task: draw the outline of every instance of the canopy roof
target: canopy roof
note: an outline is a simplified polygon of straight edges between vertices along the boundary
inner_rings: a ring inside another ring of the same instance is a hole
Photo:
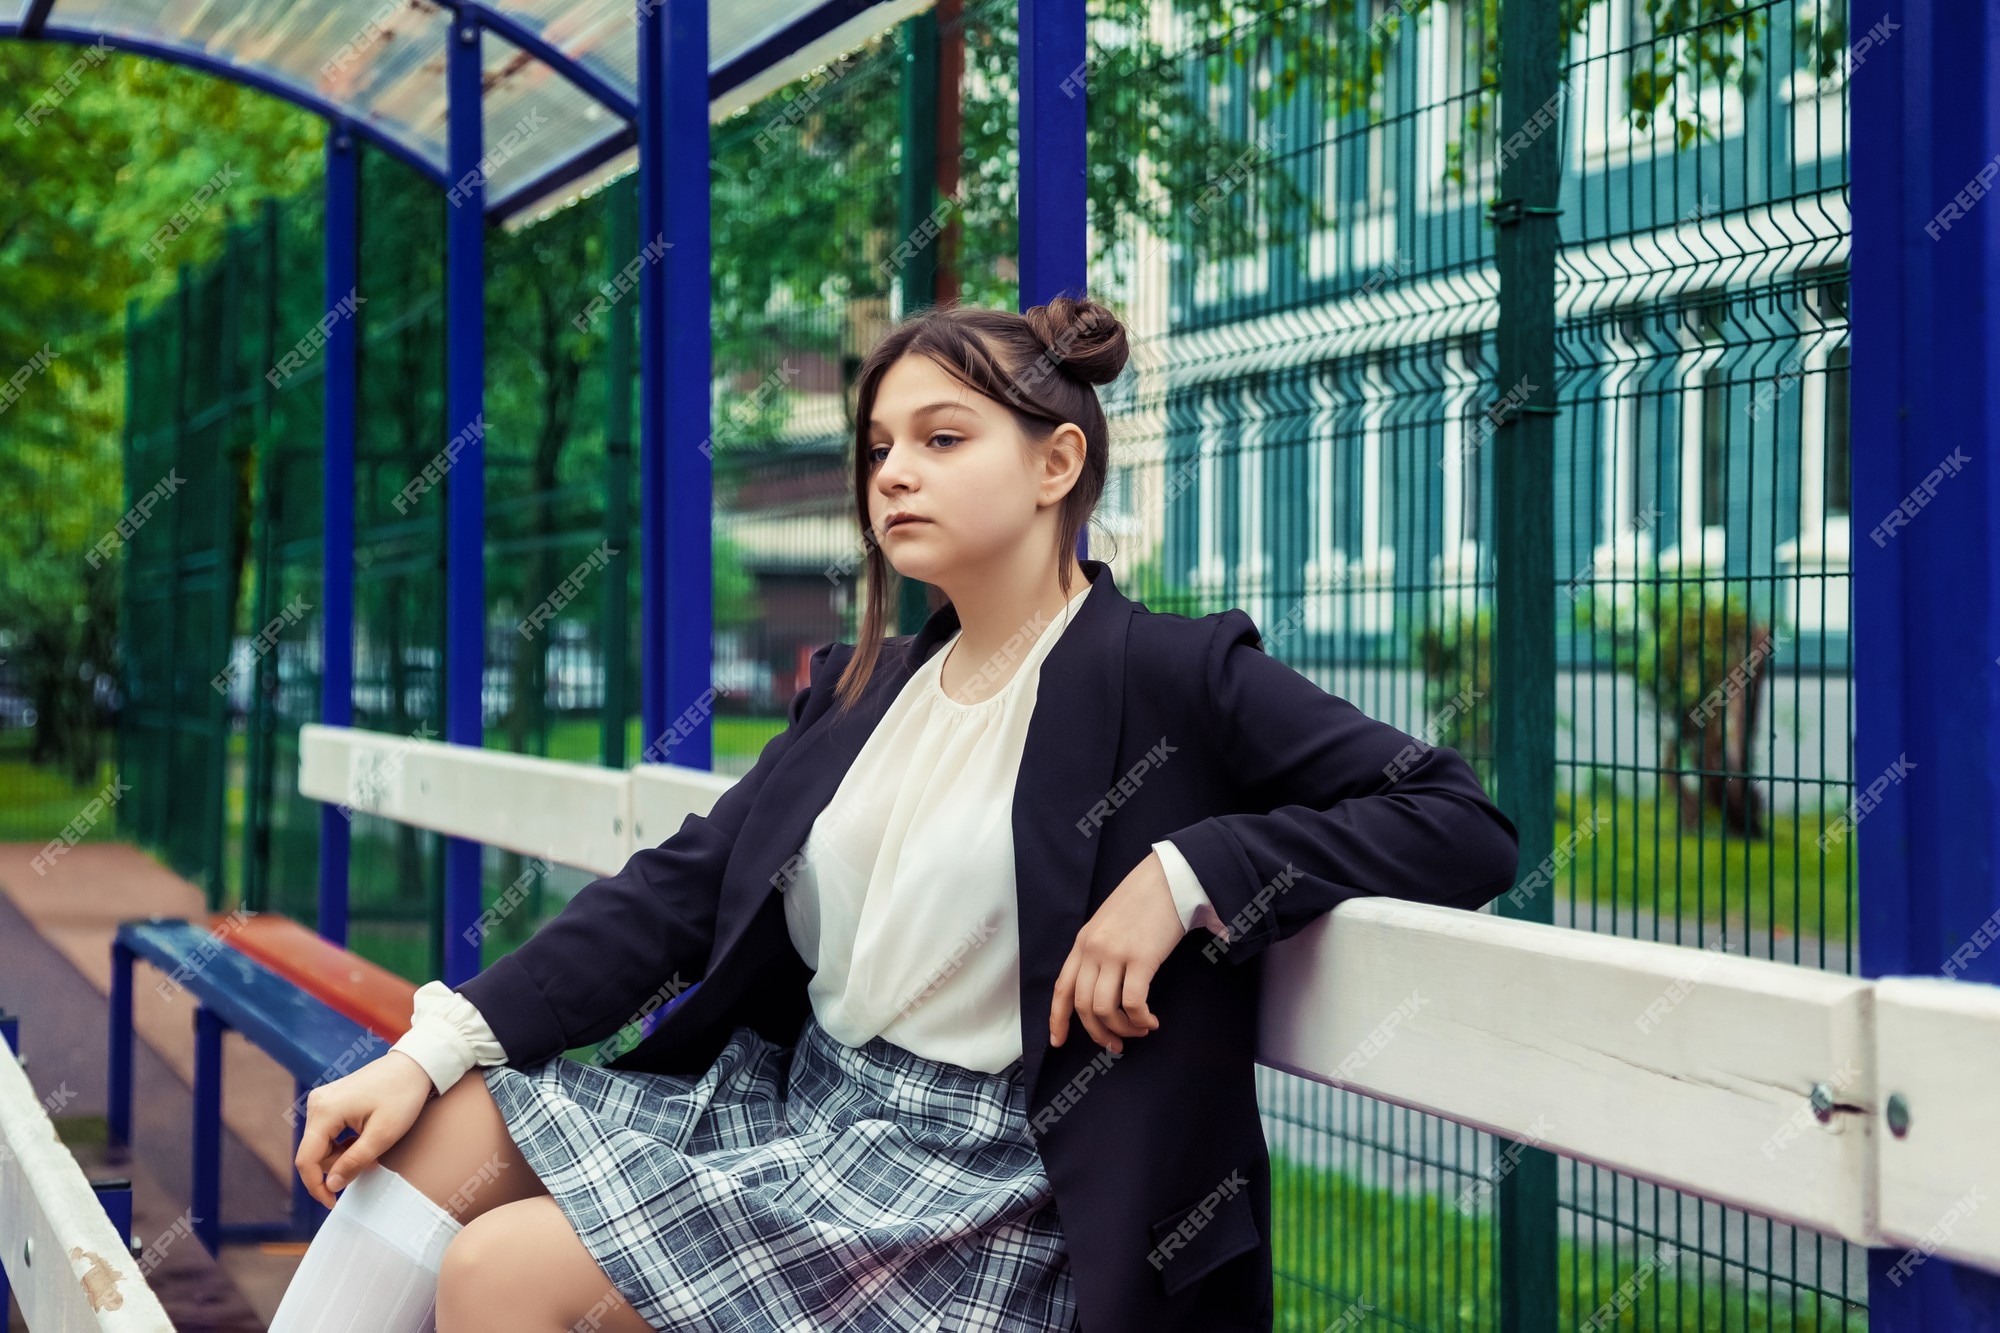
[[[458,12],[482,23],[487,215],[496,221],[518,218],[559,205],[636,163],[637,0],[467,0],[455,5],[428,0],[0,0],[0,35],[109,46],[198,68],[281,97],[330,119],[341,119],[442,186],[446,175],[445,45]],[[726,115],[928,5],[931,0],[715,0],[710,9],[711,119]]]

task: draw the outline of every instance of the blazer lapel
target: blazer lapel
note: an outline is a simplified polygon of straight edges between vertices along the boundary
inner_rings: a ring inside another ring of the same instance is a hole
[[[1086,817],[1112,791],[1123,713],[1127,633],[1133,610],[1101,561],[1085,560],[1094,587],[1073,620],[1044,659],[1016,786],[1012,814],[1021,964],[1022,1030],[1026,1085],[1031,1100],[1048,1046],[1049,1010],[1057,978],[1086,917],[1104,830]],[[1072,1015],[1067,1047],[1088,1037]]]
[[[1047,1047],[1047,1013],[1057,976],[1084,921],[1103,831],[1086,818],[1112,788],[1122,714],[1126,635],[1134,605],[1120,593],[1103,561],[1081,561],[1093,589],[1042,664],[1012,808],[1023,1002],[1023,1049],[1030,1092]],[[736,946],[792,866],[811,829],[889,706],[917,669],[960,627],[955,607],[949,605],[936,610],[902,652],[884,652],[860,702],[844,717],[830,711],[772,771],[739,835],[738,878],[723,887],[710,966]]]

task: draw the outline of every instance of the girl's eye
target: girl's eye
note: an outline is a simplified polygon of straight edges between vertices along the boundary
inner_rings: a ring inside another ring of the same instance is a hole
[[[891,446],[883,445],[871,446],[868,455],[870,464],[877,464],[883,461],[882,455]],[[963,438],[946,433],[934,433],[927,442],[934,443],[940,440],[945,440],[954,443],[962,442]]]

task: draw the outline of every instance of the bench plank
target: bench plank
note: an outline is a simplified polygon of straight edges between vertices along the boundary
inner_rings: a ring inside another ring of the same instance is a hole
[[[1262,993],[1259,1058],[1263,1063],[1774,1218],[1875,1245],[1875,1058],[1868,981],[1766,960],[1561,928],[1383,897],[1351,900],[1270,949]],[[1815,1083],[1834,1092],[1827,1122],[1815,1117],[1810,1100]]]
[[[1886,1242],[1918,1250],[1897,1260],[1908,1273],[1932,1252],[1989,1269],[2000,1269],[2000,1209],[1992,1206],[2000,1191],[2000,1149],[1995,1146],[1996,1109],[2000,1099],[2000,986],[1929,978],[1880,978],[1875,985],[1881,1097],[1900,1094],[1910,1114],[1903,1135],[1881,1130],[1881,1228]]]
[[[721,795],[732,787],[736,779],[711,772],[668,764],[642,764],[630,770],[634,849],[658,846],[678,832],[689,814],[706,816]]]
[[[207,927],[229,945],[281,977],[291,981],[339,1013],[392,1042],[408,1032],[413,1009],[415,984],[368,959],[354,955],[297,921],[277,913],[238,913],[210,915]]]
[[[103,1333],[172,1333],[172,1323],[73,1155],[59,1139],[52,1121],[10,1048],[0,1040],[0,1251],[13,1292],[30,1329],[99,1330]],[[4,1316],[4,1294],[0,1294],[0,1316]]]
[[[308,1088],[366,1063],[388,1049],[389,1042],[238,951],[202,925],[178,919],[155,919],[123,923],[116,934],[119,943],[166,974],[160,985],[181,984],[227,1024],[269,1055]]]
[[[606,875],[622,870],[633,848],[628,807],[630,782],[622,771],[436,741],[309,723],[300,728],[299,790],[302,795],[411,825]]]

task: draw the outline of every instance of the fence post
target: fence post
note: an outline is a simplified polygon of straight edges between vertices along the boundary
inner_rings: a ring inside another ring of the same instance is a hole
[[[260,628],[270,621],[274,586],[272,529],[278,510],[274,487],[279,477],[276,388],[269,376],[276,366],[278,290],[281,272],[277,257],[280,238],[277,203],[268,197],[262,201],[259,220],[262,242],[261,299],[258,303],[261,383],[253,386],[258,396],[252,539],[255,574],[251,623]],[[265,911],[268,902],[272,757],[277,655],[274,650],[253,658],[246,718],[246,767],[242,861],[243,906],[250,911]]]
[[[674,747],[675,763],[699,769],[712,768],[712,709],[700,706],[709,695],[713,671],[713,453],[710,146],[708,111],[709,6],[706,0],[639,0],[640,233],[642,246],[665,246],[664,255],[640,267],[642,695],[645,742],[652,746],[684,711],[692,721]]]
[[[1017,97],[1019,137],[1019,307],[1024,310],[1067,292],[1083,293],[1087,282],[1087,151],[1086,88],[1087,16],[1084,0],[1021,0],[1018,12],[1019,87]],[[1088,556],[1088,526],[1077,532],[1076,554],[1080,560]]]
[[[938,20],[933,10],[908,18],[902,25],[901,155],[899,185],[899,238],[914,249],[893,277],[899,318],[936,303],[939,252],[944,242],[943,232],[927,239],[920,234],[928,219],[935,226],[945,221],[934,214],[939,207],[936,152],[939,93]],[[915,633],[930,615],[926,585],[913,577],[899,581],[898,623],[900,633]]]
[[[1501,189],[1492,212],[1499,286],[1493,475],[1495,503],[1494,728],[1497,800],[1519,829],[1522,869],[1531,874],[1552,852],[1555,736],[1553,439],[1554,433],[1554,272],[1560,175],[1560,44],[1556,0],[1511,0],[1501,7]],[[1498,1186],[1500,1326],[1504,1333],[1537,1333],[1558,1325],[1557,1159],[1547,1150],[1503,1139],[1495,1142],[1499,1161],[1513,1160]],[[1500,915],[1548,923],[1554,920],[1554,876],[1536,876],[1534,893],[1500,900]]]
[[[222,404],[221,420],[213,426],[214,508],[209,521],[214,557],[211,640],[206,656],[217,672],[227,671],[232,659],[237,582],[232,561],[236,523],[239,399],[242,263],[238,227],[225,226],[222,276],[224,296],[217,361],[216,387]],[[230,732],[230,683],[225,677],[223,689],[215,690],[212,673],[202,678],[209,687],[209,751],[204,783],[206,801],[204,859],[210,909],[219,911],[226,895],[227,756]]]
[[[135,561],[135,552],[128,546],[123,555],[126,565],[120,584],[120,627],[115,638],[119,701],[114,736],[116,771],[121,781],[138,776],[145,749],[143,743],[135,744],[134,729],[138,723],[139,675],[133,635],[137,603],[135,592],[139,574]],[[135,335],[140,325],[137,297],[127,299],[124,321],[124,415],[121,435],[122,499],[121,514],[129,511],[135,497],[134,411],[137,402],[135,356]],[[145,815],[147,795],[143,793],[120,816],[121,822],[130,819],[127,827],[140,836],[158,842],[158,826]]]
[[[484,294],[484,237],[486,201],[483,155],[482,26],[477,11],[461,10],[451,24],[447,55],[449,192],[446,214],[447,449],[460,448],[446,484],[447,542],[446,742],[476,747],[483,745],[483,682],[485,658],[484,475],[483,381],[485,345]],[[444,846],[442,979],[453,986],[479,972],[482,952],[467,932],[481,910],[481,847],[468,839],[447,836]]]
[[[164,676],[166,709],[163,717],[162,760],[156,772],[156,782],[168,775],[173,763],[173,742],[180,729],[182,705],[180,655],[183,650],[180,608],[184,594],[180,555],[183,513],[187,503],[170,505],[170,527],[164,564],[166,588],[175,612],[167,616],[168,628]],[[178,265],[175,296],[176,362],[174,397],[173,447],[169,476],[180,467],[190,467],[187,447],[191,367],[192,323],[188,264]],[[170,863],[179,872],[187,869],[181,849],[186,845],[175,837],[175,824],[189,815],[182,801],[175,800],[173,783],[167,781],[158,797],[162,804],[161,835],[167,846]],[[206,905],[212,911],[217,905],[212,883],[205,887]]]
[[[1855,733],[1854,805],[1827,815],[1825,839],[1838,838],[1857,855],[1860,972],[1867,977],[1938,974],[1967,982],[2000,983],[2000,950],[1989,943],[2000,905],[1994,872],[2000,837],[1994,814],[1993,756],[2000,741],[2000,615],[1994,602],[2000,510],[1992,447],[2000,432],[2000,309],[1992,298],[2000,272],[2000,204],[1991,193],[2000,170],[2000,72],[1991,59],[2000,21],[1991,5],[1901,5],[1851,82],[1851,365],[1852,477]],[[1877,1333],[2000,1327],[2000,1276],[1922,1248],[1897,1245],[1868,1251],[1869,1325]],[[1939,1202],[1924,1239],[1933,1248],[1948,1241],[1957,1202]],[[1909,1133],[1920,1134],[1925,1110],[1915,1105]],[[1898,1088],[1875,1089],[1884,1106]],[[1855,10],[1857,29],[1874,12]]]
[[[629,712],[629,645],[630,499],[632,452],[632,307],[621,302],[608,313],[607,386],[605,536],[612,553],[606,567],[601,649],[605,664],[605,698],[602,719],[604,765],[622,771],[627,765],[626,734]],[[636,192],[628,180],[606,193],[607,268],[614,278],[636,249]]]
[[[351,726],[353,717],[356,342],[353,322],[342,321],[331,329],[324,355],[323,420],[322,651],[320,721],[328,726]],[[345,122],[335,121],[327,129],[324,228],[325,309],[332,310],[348,291],[357,290],[358,144]],[[334,803],[320,804],[317,917],[318,934],[345,947],[348,930],[348,884],[351,825]]]

